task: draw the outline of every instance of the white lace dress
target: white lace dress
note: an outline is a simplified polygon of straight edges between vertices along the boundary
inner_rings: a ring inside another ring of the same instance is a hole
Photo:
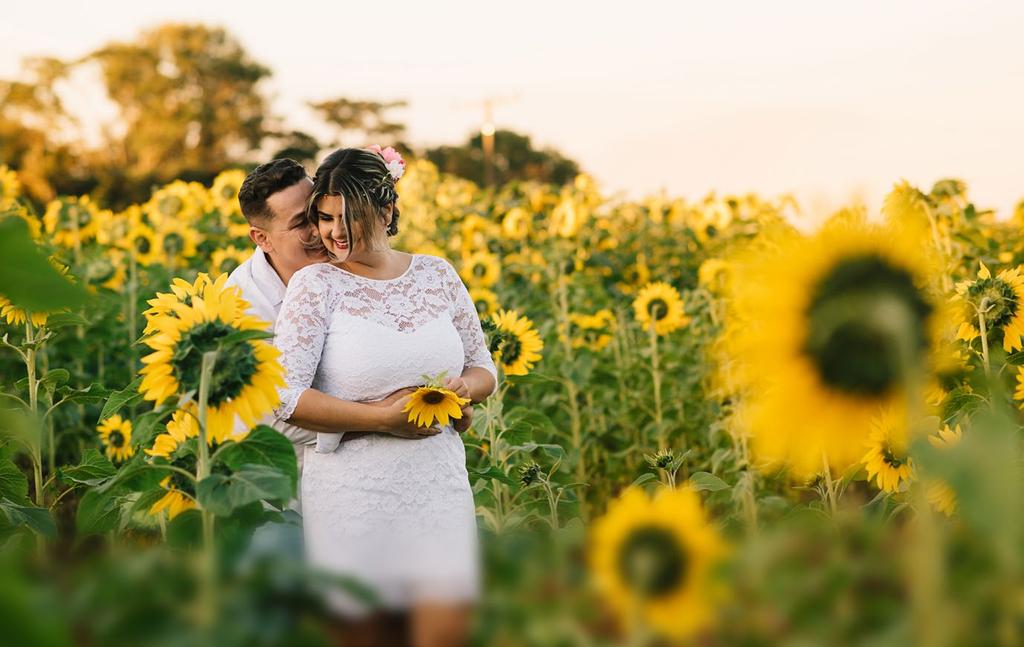
[[[474,505],[465,463],[465,450],[460,435],[449,427],[434,437],[412,440],[374,433],[342,443],[331,453],[323,453],[327,443],[306,447],[301,485],[304,534],[310,564],[334,573],[352,576],[372,589],[385,607],[404,608],[418,600],[455,602],[475,599],[478,589],[478,552]],[[274,333],[288,380],[277,415],[281,420],[290,417],[302,392],[310,387],[349,401],[379,401],[399,388],[423,384],[423,375],[460,375],[466,367],[481,367],[495,373],[474,305],[453,267],[441,258],[415,254],[407,271],[395,279],[377,280],[355,275],[329,264],[316,264],[300,270],[291,278]],[[359,613],[364,609],[341,591],[332,602],[341,613]],[[337,435],[321,434],[323,441]]]

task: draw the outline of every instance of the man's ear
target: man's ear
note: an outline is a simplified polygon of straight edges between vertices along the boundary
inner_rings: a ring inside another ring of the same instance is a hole
[[[266,231],[260,228],[250,226],[249,235],[250,240],[266,253],[273,253],[273,246]]]

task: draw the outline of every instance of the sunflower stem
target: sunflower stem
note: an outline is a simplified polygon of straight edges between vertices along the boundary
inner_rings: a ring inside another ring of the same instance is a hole
[[[562,265],[558,263],[556,282],[557,288],[557,307],[559,336],[565,357],[565,380],[570,418],[571,442],[576,455],[575,478],[577,482],[585,482],[587,477],[585,454],[582,438],[582,429],[581,414],[578,400],[579,392],[571,374],[574,356],[570,337],[568,287],[568,282],[563,272]],[[586,497],[581,495],[581,516],[585,519],[587,515]]]
[[[201,570],[200,618],[205,626],[212,625],[216,610],[217,564],[216,548],[214,541],[214,515],[197,498],[197,503],[201,511],[203,540]],[[197,485],[210,475],[211,465],[207,439],[208,433],[208,402],[213,370],[217,359],[217,351],[208,351],[203,353],[198,394],[198,417],[199,421],[198,456],[196,478]]]
[[[658,336],[653,323],[649,328],[649,335],[651,355],[652,384],[654,401],[655,427],[657,442],[656,451],[667,449],[667,439],[664,431],[662,405],[662,381],[658,343]]]
[[[987,335],[988,333],[986,323],[985,316],[990,306],[988,297],[984,297],[979,305],[977,312],[982,349],[982,356],[985,374],[987,378],[991,379],[991,371],[989,349]]]
[[[32,323],[32,313],[26,310],[25,335],[26,345],[24,358],[26,366],[29,397],[29,410],[34,425],[37,421],[39,381],[37,375],[36,359],[37,351],[35,344],[35,329]],[[41,434],[39,434],[32,445],[32,456],[34,487],[34,500],[37,507],[44,507],[44,492],[42,476],[42,461]]]

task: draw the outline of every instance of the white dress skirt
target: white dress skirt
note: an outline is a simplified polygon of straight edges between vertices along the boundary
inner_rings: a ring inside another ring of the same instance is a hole
[[[370,589],[382,607],[400,610],[420,601],[467,602],[476,599],[479,589],[479,555],[474,503],[466,468],[466,456],[461,436],[448,426],[438,435],[422,439],[406,439],[375,433],[338,444],[338,434],[321,434],[316,447],[306,446],[301,484],[304,537],[310,566],[352,578]],[[481,367],[496,373],[472,300],[454,269],[445,259],[415,254],[407,271],[395,279],[379,280],[358,276],[326,263],[307,267],[292,276],[274,332],[288,380],[277,415],[282,420],[290,417],[303,390],[311,387],[348,401],[378,401],[400,388],[424,384],[424,376],[459,376],[467,367]],[[329,601],[339,613],[356,616],[368,608],[351,594],[339,589]]]

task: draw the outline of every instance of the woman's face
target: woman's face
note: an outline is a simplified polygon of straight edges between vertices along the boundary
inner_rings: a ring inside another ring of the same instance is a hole
[[[391,206],[379,218],[375,218],[365,226],[359,219],[350,219],[353,240],[348,240],[343,216],[345,209],[345,200],[343,196],[325,196],[320,199],[318,206],[317,224],[318,232],[328,252],[339,261],[344,261],[357,256],[368,250],[377,250],[382,245],[387,247],[386,226],[385,218],[390,218]],[[374,243],[381,240],[380,244]]]
[[[318,232],[328,252],[340,260],[347,260],[350,248],[343,216],[344,212],[344,198],[340,196],[325,196],[319,200],[317,222]]]

